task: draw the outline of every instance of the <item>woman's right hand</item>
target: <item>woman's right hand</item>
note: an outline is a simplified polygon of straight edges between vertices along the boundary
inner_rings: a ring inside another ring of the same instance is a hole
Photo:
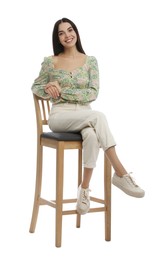
[[[61,93],[61,88],[58,82],[59,81],[55,81],[53,82],[49,82],[45,87],[45,92],[55,99],[59,98],[59,97]]]

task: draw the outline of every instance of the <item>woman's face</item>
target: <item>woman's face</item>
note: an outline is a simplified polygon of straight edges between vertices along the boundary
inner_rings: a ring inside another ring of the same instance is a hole
[[[69,48],[74,46],[74,44],[75,46],[77,41],[77,37],[76,33],[70,23],[64,22],[63,22],[59,24],[58,31],[58,35],[60,43],[62,44],[64,48]]]

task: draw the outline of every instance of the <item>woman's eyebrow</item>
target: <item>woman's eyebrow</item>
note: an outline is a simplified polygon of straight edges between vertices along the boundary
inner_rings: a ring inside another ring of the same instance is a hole
[[[63,30],[59,30],[58,33],[63,32],[65,32]],[[72,29],[72,27],[71,25],[68,29],[67,27],[67,30]]]

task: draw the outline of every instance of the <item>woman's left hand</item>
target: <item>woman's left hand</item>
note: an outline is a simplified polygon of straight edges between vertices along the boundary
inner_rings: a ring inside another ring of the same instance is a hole
[[[51,97],[55,98],[55,99],[59,97],[61,93],[61,88],[58,82],[59,81],[55,81],[53,82],[49,82],[45,87],[45,92],[51,96]]]

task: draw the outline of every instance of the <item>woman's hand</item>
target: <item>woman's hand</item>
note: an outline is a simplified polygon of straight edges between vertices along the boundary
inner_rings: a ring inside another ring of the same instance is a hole
[[[55,99],[59,97],[61,93],[61,88],[58,82],[59,81],[55,81],[53,82],[49,82],[45,87],[45,92]]]

